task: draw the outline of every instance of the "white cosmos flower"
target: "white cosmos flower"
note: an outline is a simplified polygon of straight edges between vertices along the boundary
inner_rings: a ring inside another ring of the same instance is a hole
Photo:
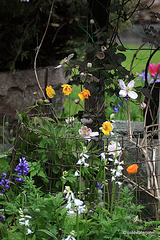
[[[125,84],[123,80],[119,80],[119,85],[121,89],[119,92],[119,96],[121,97],[125,97],[128,96],[133,99],[135,99],[139,96],[138,95],[136,92],[132,91],[132,87],[133,88],[135,83],[134,80],[132,80],[128,83],[127,87]]]

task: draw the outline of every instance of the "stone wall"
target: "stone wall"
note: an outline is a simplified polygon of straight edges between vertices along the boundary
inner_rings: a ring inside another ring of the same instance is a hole
[[[14,72],[1,72],[0,75],[0,124],[2,124],[2,120],[4,115],[6,115],[6,117],[10,123],[17,119],[16,110],[22,112],[26,110],[29,106],[35,105],[36,98],[42,98],[42,94],[38,86],[33,69],[31,70],[26,70]],[[47,81],[47,85],[52,85],[56,91],[56,95],[54,98],[57,108],[61,108],[64,101],[64,97],[62,93],[61,84],[67,83],[67,80],[64,75],[65,75],[63,68],[55,69],[53,67],[49,67],[46,69],[38,69],[37,72],[39,80],[43,90],[45,89],[45,78]],[[35,97],[32,93],[36,92],[39,94]],[[46,72],[48,76],[46,77]]]

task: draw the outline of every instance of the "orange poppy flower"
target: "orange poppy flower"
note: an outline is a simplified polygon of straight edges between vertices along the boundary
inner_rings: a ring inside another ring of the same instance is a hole
[[[139,168],[137,164],[132,164],[134,165],[131,165],[126,169],[129,175],[130,174],[135,174],[137,172],[138,168]]]
[[[64,95],[68,95],[72,92],[72,88],[71,85],[65,84],[61,85],[62,88],[63,86],[63,91]]]
[[[46,89],[47,96],[51,99],[54,97],[55,93],[54,88],[53,90],[52,86],[47,86]]]
[[[78,95],[82,102],[84,99],[88,99],[88,96],[91,96],[90,91],[86,89],[82,89],[84,90],[80,93]]]

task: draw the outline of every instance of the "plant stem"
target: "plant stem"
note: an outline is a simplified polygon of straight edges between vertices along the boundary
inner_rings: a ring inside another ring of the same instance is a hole
[[[4,114],[3,119],[3,149],[2,147],[3,151],[4,153],[4,148],[5,134],[5,118],[6,116]]]
[[[106,193],[105,189],[105,185],[106,173],[105,169],[106,163],[108,161],[104,160],[104,169],[103,173],[104,185],[103,187],[104,191],[103,197],[104,207],[105,205],[105,191]],[[105,155],[105,151],[106,141],[106,137],[104,140],[104,157]]]
[[[80,173],[79,180],[79,197],[81,200],[81,174],[82,166],[80,164],[80,170],[79,175]]]
[[[77,240],[79,240],[79,214],[77,210],[76,222],[76,226],[77,234]]]
[[[112,215],[113,207],[114,200],[115,192],[115,179],[113,182],[112,189],[111,202],[111,210],[110,211]]]
[[[129,126],[129,139],[132,139],[132,135],[131,122],[130,115],[129,102],[129,98],[127,98],[127,111]]]

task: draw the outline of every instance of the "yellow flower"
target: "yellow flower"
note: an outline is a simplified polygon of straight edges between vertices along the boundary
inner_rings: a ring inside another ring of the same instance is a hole
[[[61,85],[62,88],[63,86],[63,91],[64,95],[68,95],[72,92],[72,88],[71,85],[65,84]]]
[[[54,97],[55,93],[54,88],[53,90],[52,86],[47,86],[46,89],[47,96],[51,99]]]
[[[102,131],[105,135],[109,135],[112,130],[112,127],[110,122],[104,122],[102,125]]]
[[[134,165],[131,165],[126,169],[129,175],[130,174],[135,174],[137,172],[138,168],[139,168],[137,164],[132,164]]]
[[[88,96],[91,96],[90,91],[86,89],[82,89],[84,90],[80,93],[78,95],[82,102],[84,99],[88,99]]]

